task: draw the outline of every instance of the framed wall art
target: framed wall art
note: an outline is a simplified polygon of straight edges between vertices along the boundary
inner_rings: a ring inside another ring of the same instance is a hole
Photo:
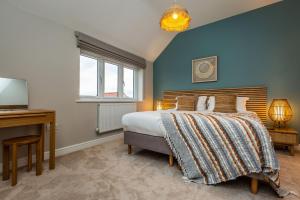
[[[217,56],[214,56],[210,57],[192,60],[192,83],[206,82],[217,81]]]

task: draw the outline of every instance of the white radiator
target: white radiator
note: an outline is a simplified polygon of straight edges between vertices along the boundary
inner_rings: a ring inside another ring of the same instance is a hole
[[[98,134],[101,133],[115,130],[123,128],[122,127],[122,125],[121,120],[123,115],[128,113],[135,112],[136,112],[137,108],[137,104],[135,103],[99,103],[97,107],[97,127],[96,131]]]

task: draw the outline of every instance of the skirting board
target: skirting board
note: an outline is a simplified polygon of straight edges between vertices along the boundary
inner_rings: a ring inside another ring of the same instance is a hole
[[[85,142],[57,149],[56,150],[55,152],[56,156],[57,157],[69,154],[73,152],[74,152],[88,148],[98,145],[108,142],[123,138],[123,133],[119,133],[110,136],[104,137],[98,139]],[[23,157],[18,159],[18,167],[22,167],[27,165],[27,157]],[[49,159],[49,151],[48,151],[44,153],[44,157],[46,161],[47,160]],[[0,173],[2,173],[2,161],[0,164]],[[32,160],[33,158],[33,162],[35,162],[35,155],[33,155]]]

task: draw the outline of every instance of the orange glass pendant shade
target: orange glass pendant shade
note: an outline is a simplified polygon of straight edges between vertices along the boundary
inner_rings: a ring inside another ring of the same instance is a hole
[[[285,127],[286,122],[292,119],[293,113],[290,104],[289,104],[287,99],[273,99],[272,103],[269,109],[269,113],[268,113],[271,120],[274,121],[274,126],[278,128],[283,127]]]
[[[169,32],[181,32],[189,28],[190,23],[191,19],[187,10],[177,4],[175,4],[167,10],[165,12],[162,17],[160,21],[160,25],[161,29],[162,29]]]

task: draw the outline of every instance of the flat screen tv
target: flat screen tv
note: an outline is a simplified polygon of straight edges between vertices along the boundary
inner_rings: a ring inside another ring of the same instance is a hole
[[[1,78],[0,76],[0,109],[16,109],[20,108],[25,109],[23,108],[28,108],[28,103],[29,99],[28,94],[28,88],[27,81],[25,80],[10,78]]]

